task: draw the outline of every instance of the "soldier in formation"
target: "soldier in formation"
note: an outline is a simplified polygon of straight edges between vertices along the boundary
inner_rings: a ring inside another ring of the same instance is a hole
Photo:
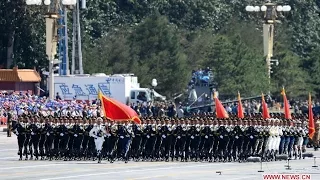
[[[19,160],[25,159],[26,160],[62,160],[66,161],[75,160],[98,160],[99,164],[102,160],[107,160],[111,163],[117,160],[122,160],[127,163],[129,160],[138,161],[180,161],[185,162],[189,161],[228,162],[234,161],[245,162],[249,156],[259,156],[265,161],[272,161],[277,160],[277,155],[287,154],[289,158],[300,159],[305,151],[308,140],[308,124],[306,119],[292,120],[287,120],[276,118],[264,120],[257,117],[241,119],[236,118],[224,119],[218,119],[211,115],[199,115],[186,118],[168,118],[164,117],[158,118],[148,118],[142,119],[142,124],[136,124],[130,121],[112,121],[105,118],[88,117],[88,118],[65,116],[60,117],[48,116],[29,116],[19,116],[12,130],[17,135]]]

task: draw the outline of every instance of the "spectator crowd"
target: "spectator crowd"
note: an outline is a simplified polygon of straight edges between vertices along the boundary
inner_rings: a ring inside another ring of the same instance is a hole
[[[0,92],[0,118],[1,124],[5,124],[9,113],[12,118],[15,119],[20,115],[26,114],[26,115],[30,114],[38,116],[69,116],[92,117],[96,117],[102,115],[98,99],[90,102],[82,101],[64,101],[58,95],[55,100],[49,100],[45,97],[41,97],[25,93],[14,93]],[[175,104],[171,102],[144,102],[146,103],[130,104],[131,108],[135,110],[141,117],[165,117],[163,116],[172,117],[176,116],[180,118],[194,113],[200,113],[212,111],[212,108],[210,108],[199,110],[199,109],[191,111],[181,104]],[[243,103],[244,110],[247,115],[261,113],[261,102],[257,100],[245,100]],[[290,101],[291,109],[293,113],[307,113],[308,107],[308,101]],[[282,113],[282,104],[274,101],[269,103],[269,109],[271,113]],[[237,102],[233,103],[229,103],[225,104],[225,108],[229,114],[237,114]],[[320,103],[318,102],[314,102],[313,107],[319,107]],[[315,115],[320,114],[317,111]]]

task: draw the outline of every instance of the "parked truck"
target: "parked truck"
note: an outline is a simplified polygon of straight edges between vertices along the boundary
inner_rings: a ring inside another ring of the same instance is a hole
[[[55,76],[54,82],[54,86],[55,94],[58,94],[62,99],[67,100],[85,100],[85,101],[97,99],[98,93],[99,91],[106,96],[113,98],[123,103],[127,104],[131,103],[144,102],[149,102],[153,100],[153,97],[162,96],[152,90],[147,88],[141,88],[138,82],[138,78],[132,74],[123,74],[107,75],[100,73],[101,74],[85,75]]]

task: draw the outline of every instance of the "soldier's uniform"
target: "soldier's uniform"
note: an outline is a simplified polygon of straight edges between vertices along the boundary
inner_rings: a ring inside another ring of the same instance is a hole
[[[95,146],[97,152],[98,162],[99,164],[101,161],[101,152],[104,140],[104,136],[106,133],[106,131],[101,124],[102,122],[102,118],[97,118],[97,124],[94,125],[94,126],[89,133],[90,136],[94,138]]]
[[[118,134],[119,125],[113,121],[111,121],[110,130],[110,134],[111,134],[109,143],[108,148],[109,146],[108,150],[110,155],[109,159],[110,157],[110,163],[113,163],[115,158],[117,154],[117,146],[118,136],[117,132]]]
[[[318,120],[315,124],[315,133],[312,140],[313,144],[314,150],[317,151],[319,147],[320,133],[320,121]]]
[[[257,135],[259,136],[257,136],[254,154],[258,156],[259,156],[263,155],[261,154],[263,149],[264,138],[263,133],[263,126],[261,124],[261,120],[257,121],[257,123],[259,124],[255,125],[255,130],[258,134]]]
[[[83,138],[83,132],[84,134],[83,125],[79,123],[81,122],[78,120],[76,120],[75,123],[72,128],[73,136],[73,152],[74,158],[78,159],[78,161],[81,157],[80,154],[80,150]]]
[[[54,154],[53,153],[52,144],[53,146],[54,139],[55,137],[54,126],[52,122],[49,122],[49,121],[48,117],[45,122],[44,129],[46,133],[45,149],[45,153],[47,157],[51,161]]]
[[[189,131],[190,137],[190,144],[191,154],[191,158],[192,158],[196,161],[197,161],[199,157],[198,148],[199,150],[200,137],[201,127],[199,123],[199,121],[195,120],[194,122],[193,120],[193,125],[191,127]]]
[[[45,142],[47,138],[47,135],[46,124],[42,119],[40,122],[40,126],[39,130],[41,132],[39,132],[40,134],[39,149],[40,154],[41,158],[42,161],[45,157]]]
[[[156,122],[156,140],[154,148],[154,158],[157,160],[161,159],[160,158],[160,151],[162,142],[161,131],[162,125],[164,124],[164,120],[160,121],[160,119],[157,119]]]
[[[256,143],[258,137],[258,133],[255,128],[253,124],[250,124],[250,125],[246,131],[245,133],[246,135],[247,140],[248,138],[248,143],[247,145],[246,152],[245,152],[247,156],[247,157],[251,155],[253,155],[254,151],[254,147]]]
[[[42,124],[38,123],[37,119],[33,118],[31,118],[32,120],[30,126],[31,133],[30,131],[31,136],[30,143],[31,141],[30,146],[31,147],[30,150],[31,159],[33,156],[33,151],[31,150],[34,150],[34,154],[36,158],[34,159],[38,160],[39,155],[38,148],[40,137],[40,133],[41,125]]]
[[[126,121],[125,122],[123,125],[121,125],[118,131],[119,140],[120,148],[120,153],[122,157],[125,161],[125,163],[127,163],[129,159],[128,154],[129,149],[130,149],[131,142],[131,138],[134,136],[133,133],[131,125]]]
[[[25,160],[28,160],[28,154],[31,154],[32,159],[33,157],[32,152],[32,148],[30,148],[30,145],[29,145],[31,141],[31,135],[30,120],[29,122],[28,117],[24,117],[25,119],[23,125],[25,130],[24,130],[26,134],[26,137],[24,143],[24,153],[26,156]]]
[[[132,129],[134,136],[131,147],[132,156],[135,161],[138,161],[140,157],[141,153],[140,153],[141,151],[140,150],[142,139],[143,134],[142,129],[140,124],[135,124],[135,122],[132,126]]]
[[[225,125],[224,125],[222,120],[220,120],[219,123],[219,129],[217,131],[218,136],[219,134],[219,138],[218,155],[219,161],[226,161],[227,155],[228,155],[227,150],[228,137],[229,133],[226,128]]]
[[[167,162],[169,161],[170,149],[171,142],[172,138],[171,133],[171,125],[169,123],[169,119],[165,119],[165,123],[161,128],[160,135],[161,133],[162,143],[162,151],[161,155],[162,153],[162,158]]]
[[[18,145],[18,154],[20,158],[18,159],[21,160],[22,160],[23,150],[22,152],[25,139],[25,129],[22,121],[21,120],[23,119],[19,119],[17,123],[15,123],[14,127],[13,125],[13,130],[12,128],[13,133],[17,135]]]

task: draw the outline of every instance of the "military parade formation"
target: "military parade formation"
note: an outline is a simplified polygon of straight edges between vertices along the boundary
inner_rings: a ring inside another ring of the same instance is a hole
[[[182,118],[153,117],[147,118],[142,118],[142,123],[138,124],[130,121],[113,121],[104,117],[93,117],[83,118],[79,116],[70,117],[38,116],[19,116],[17,120],[13,125],[12,130],[17,136],[19,151],[18,149],[19,160],[61,160],[68,161],[75,160],[80,161],[87,160],[100,162],[105,159],[111,163],[115,161],[153,161],[178,161],[185,162],[189,161],[228,162],[234,161],[239,162],[245,162],[249,156],[259,156],[264,161],[276,161],[278,155],[285,155],[293,159],[301,159],[302,153],[306,151],[306,146],[309,140],[307,119],[301,118],[294,120],[287,120],[277,117],[265,120],[259,117],[254,117],[219,119],[212,114],[203,114]]]

